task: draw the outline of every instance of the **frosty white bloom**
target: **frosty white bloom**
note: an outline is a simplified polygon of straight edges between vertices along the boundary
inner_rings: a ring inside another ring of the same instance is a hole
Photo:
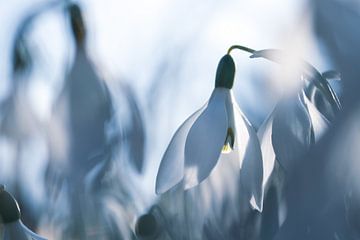
[[[303,61],[299,61],[303,69],[301,79],[305,86],[296,94],[278,103],[274,110],[259,129],[258,134],[261,144],[264,161],[269,165],[265,169],[269,170],[264,177],[265,182],[269,178],[276,158],[285,170],[289,170],[293,164],[291,160],[300,156],[306,152],[313,143],[317,142],[328,128],[330,124],[340,109],[340,103],[335,93],[323,75],[322,75],[311,65]],[[256,51],[252,57],[263,57],[273,61],[282,63],[285,53],[279,50],[270,49],[266,50]],[[334,76],[335,72],[330,75]]]
[[[20,210],[18,205],[16,201],[11,194],[6,191],[5,190],[3,185],[0,185],[0,239],[5,240],[46,240],[34,233],[30,230],[21,222],[20,217]]]
[[[256,133],[242,113],[231,90],[233,83],[235,71],[235,66],[233,60],[228,53],[220,61],[217,71],[215,87],[208,102],[201,108],[188,118],[179,128],[174,135],[162,159],[159,169],[156,181],[156,193],[163,193],[180,183],[185,190],[193,187],[197,185],[207,178],[217,164],[220,158],[223,160],[228,158],[238,160],[240,169],[241,184],[244,189],[244,193],[250,195],[251,203],[254,209],[262,210],[262,191],[263,166],[260,148]],[[220,157],[227,155],[224,159]]]

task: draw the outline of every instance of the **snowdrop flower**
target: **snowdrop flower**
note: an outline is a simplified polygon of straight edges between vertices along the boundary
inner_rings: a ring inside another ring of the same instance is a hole
[[[5,240],[30,240],[28,239],[37,240],[46,240],[34,233],[30,230],[21,222],[20,217],[21,216],[19,207],[17,202],[11,194],[6,191],[3,185],[0,185],[0,239]]]
[[[272,112],[260,127],[257,133],[260,141],[264,168],[263,186],[265,195],[264,202],[265,209],[261,216],[262,220],[261,232],[263,231],[262,235],[267,236],[271,233],[277,232],[279,228],[286,219],[287,212],[287,208],[283,189],[288,173],[295,169],[298,163],[294,161],[299,157],[305,154],[314,143],[319,141],[328,128],[340,109],[340,103],[335,93],[326,79],[340,78],[336,72],[331,71],[321,74],[311,65],[303,61],[298,61],[299,66],[302,66],[299,78],[302,82],[302,87],[298,92],[279,101]],[[268,49],[270,50],[253,51],[252,58],[262,57],[275,62],[286,64],[283,60],[288,58],[285,53],[279,50]]]
[[[334,72],[328,72],[321,74],[310,64],[303,61],[298,61],[302,66],[303,71],[301,77],[304,87],[296,94],[278,103],[274,110],[259,129],[258,135],[261,142],[263,157],[266,163],[271,164],[265,169],[269,170],[264,177],[266,180],[270,175],[276,158],[285,170],[289,170],[292,164],[291,160],[302,155],[308,150],[311,145],[319,140],[327,129],[340,109],[340,103],[335,93],[329,84],[326,78],[335,78],[340,77]],[[262,57],[279,63],[283,63],[285,53],[279,50],[268,49],[268,50],[255,51],[251,58]]]
[[[244,194],[249,195],[249,199],[253,208],[261,211],[262,207],[262,189],[263,167],[259,142],[255,131],[250,124],[241,111],[234,97],[232,90],[235,72],[235,64],[228,52],[220,61],[217,70],[215,84],[215,88],[212,93],[208,102],[185,121],[175,133],[163,156],[156,179],[156,192],[159,194],[164,193],[178,184],[186,190],[196,186],[207,178],[222,157],[236,159],[239,163],[241,183],[244,189]]]

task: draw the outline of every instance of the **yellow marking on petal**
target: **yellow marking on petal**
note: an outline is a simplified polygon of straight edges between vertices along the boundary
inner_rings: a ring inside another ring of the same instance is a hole
[[[232,128],[228,128],[227,133],[227,135],[222,149],[222,153],[230,153],[233,149],[235,140],[234,133]]]
[[[226,153],[224,154],[229,153],[232,151],[231,147],[229,143],[227,143],[227,144],[223,146],[222,151],[222,153]]]

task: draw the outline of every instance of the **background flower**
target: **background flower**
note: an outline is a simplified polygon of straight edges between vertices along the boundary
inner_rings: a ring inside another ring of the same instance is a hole
[[[344,86],[341,92],[342,114],[331,120],[332,114],[320,107],[316,101],[314,105],[325,118],[334,123],[311,149],[311,153],[295,161],[294,174],[288,175],[285,191],[279,191],[277,187],[283,183],[284,173],[278,170],[282,168],[275,162],[274,172],[281,174],[271,174],[261,217],[250,216],[249,226],[255,226],[262,239],[289,239],[356,238],[357,187],[356,174],[356,147],[348,143],[355,142],[357,132],[351,128],[353,135],[343,129],[357,120],[359,70],[356,64],[360,55],[357,46],[359,33],[358,26],[358,4],[354,1],[321,0],[316,2],[278,0],[267,3],[255,0],[250,2],[238,1],[214,2],[175,1],[127,2],[110,0],[98,1],[81,1],[88,28],[87,55],[100,78],[105,80],[109,86],[112,102],[117,110],[110,133],[120,132],[114,161],[100,161],[86,174],[88,197],[92,212],[98,214],[96,219],[111,227],[97,230],[97,234],[122,236],[113,229],[121,229],[135,237],[131,232],[135,230],[135,219],[150,209],[159,200],[154,193],[156,173],[169,140],[176,129],[194,110],[194,106],[200,106],[212,88],[215,67],[218,59],[231,44],[240,43],[258,49],[272,47],[284,49],[288,53],[296,53],[320,69],[335,69],[342,73],[342,82],[330,82],[337,92],[339,83]],[[75,57],[75,47],[68,24],[64,19],[64,12],[57,7],[43,11],[28,26],[24,39],[31,58],[31,71],[25,71],[26,84],[20,83],[21,94],[13,95],[12,88],[15,82],[12,73],[14,63],[11,56],[17,32],[21,24],[37,5],[50,2],[43,0],[14,0],[0,3],[2,26],[0,30],[0,102],[3,107],[7,99],[16,99],[21,103],[21,115],[31,116],[39,120],[28,141],[19,138],[23,145],[21,154],[5,135],[0,136],[0,181],[12,186],[18,186],[14,193],[18,198],[24,214],[24,223],[33,230],[40,230],[37,215],[52,215],[50,206],[59,205],[66,215],[69,208],[65,200],[62,204],[46,198],[44,174],[49,152],[48,143],[41,129],[51,118],[51,110],[63,87],[64,76]],[[292,66],[274,67],[260,59],[252,61],[235,55],[238,69],[242,69],[234,92],[243,112],[257,130],[282,96],[292,97],[297,92],[302,81],[292,77],[294,73]],[[211,222],[203,233],[204,238],[230,235],[227,227],[229,222],[237,222],[226,208],[218,210],[228,217],[222,226],[219,214],[211,215]],[[0,115],[1,126],[14,126],[21,120],[9,121],[13,117],[2,109]],[[67,221],[60,220],[53,229],[45,230],[61,231]],[[11,167],[16,162],[22,162],[16,174],[12,174]],[[132,136],[141,136],[143,132],[144,142]],[[326,153],[333,149],[340,154]],[[311,107],[304,98],[307,110]],[[130,209],[130,218],[126,213],[125,209]],[[344,134],[348,145],[343,145]],[[90,226],[95,222],[84,222]],[[6,117],[9,124],[3,124]],[[48,231],[44,236],[52,236]],[[346,152],[342,149],[353,149]]]

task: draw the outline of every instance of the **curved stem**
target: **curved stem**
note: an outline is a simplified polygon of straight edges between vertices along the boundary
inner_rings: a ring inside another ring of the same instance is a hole
[[[227,53],[220,61],[218,65],[216,74],[215,83],[215,88],[220,87],[226,88],[228,89],[232,89],[234,83],[235,71],[235,65],[234,61],[231,56],[230,53],[233,49],[238,49],[254,54],[255,50],[239,45],[233,45],[228,49]]]
[[[328,83],[326,79],[322,76],[318,70],[309,63],[299,58],[299,62],[302,66],[302,75],[305,75],[315,87],[322,91],[326,98],[329,103],[337,109],[339,110],[341,107],[340,103],[335,93]],[[284,62],[280,59],[288,56],[284,51],[275,49],[265,49],[261,50],[255,52],[257,53],[250,57],[257,58],[261,57],[277,63],[281,65]]]
[[[312,81],[315,86],[322,90],[323,93],[326,97],[330,104],[334,106],[337,110],[341,109],[341,106],[339,101],[336,95],[333,90],[319,72],[310,64],[303,60],[302,61],[304,64],[304,68],[305,74],[307,74],[315,80],[316,81]],[[255,50],[244,46],[238,45],[232,45],[228,50],[226,55],[230,55],[231,51],[235,49],[237,49],[253,54],[257,51]],[[262,54],[256,57],[262,57],[272,61],[280,63],[277,60]],[[275,51],[275,53],[281,53],[281,51],[275,50],[261,50],[257,53],[263,52],[270,51]],[[231,86],[232,88],[232,83]]]
[[[228,49],[227,54],[230,54],[232,50],[237,49],[251,53],[254,53],[255,51],[255,50],[244,46],[238,45],[234,45],[232,46]]]

